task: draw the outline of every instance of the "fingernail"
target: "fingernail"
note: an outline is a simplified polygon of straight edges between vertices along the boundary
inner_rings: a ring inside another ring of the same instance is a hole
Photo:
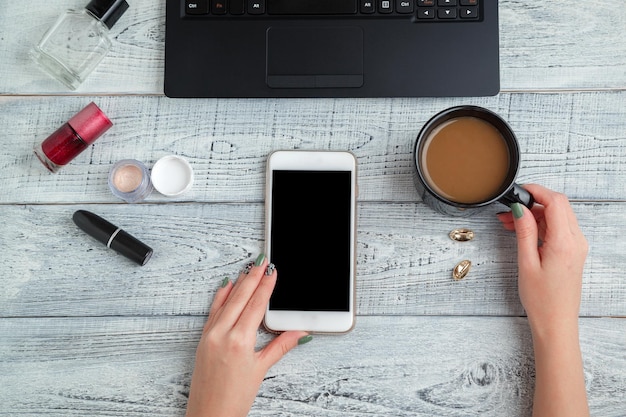
[[[253,262],[249,262],[244,268],[241,272],[244,274],[248,274],[254,265],[254,263]]]
[[[309,335],[305,335],[307,336],[304,336],[299,339],[298,340],[298,345],[302,345],[307,343],[311,341],[313,338],[313,336]]]
[[[225,277],[221,283],[221,288],[223,288],[227,286],[229,282],[230,281],[228,277],[226,277],[226,279]]]
[[[513,215],[515,219],[520,219],[523,215],[524,214],[523,209],[520,203],[512,203],[510,207]]]
[[[265,254],[261,253],[256,259],[255,264],[255,266],[261,266],[263,263],[265,259]]]
[[[266,276],[271,276],[276,268],[275,269],[275,265],[273,263],[269,263],[267,267],[265,273]]]

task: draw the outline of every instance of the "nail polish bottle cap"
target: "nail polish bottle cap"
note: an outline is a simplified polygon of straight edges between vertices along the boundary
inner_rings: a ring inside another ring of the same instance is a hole
[[[166,196],[173,197],[181,195],[188,191],[192,186],[194,178],[193,170],[190,164],[184,159],[175,155],[169,155],[158,160],[152,168],[151,176],[152,184],[157,191]]]
[[[128,3],[124,0],[91,0],[85,8],[91,13],[110,29],[111,29],[129,7]]]
[[[92,102],[71,118],[68,123],[86,144],[89,145],[94,142],[113,125],[109,119],[95,103]]]

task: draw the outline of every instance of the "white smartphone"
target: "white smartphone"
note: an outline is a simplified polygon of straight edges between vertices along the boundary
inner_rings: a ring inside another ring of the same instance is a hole
[[[278,279],[264,318],[264,326],[271,331],[301,330],[317,333],[346,333],[354,327],[355,321],[356,219],[357,173],[356,157],[349,152],[323,151],[276,151],[269,155],[266,176],[266,254],[278,271]]]

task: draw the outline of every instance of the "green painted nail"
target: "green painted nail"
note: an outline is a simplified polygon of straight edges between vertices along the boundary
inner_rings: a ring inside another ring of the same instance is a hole
[[[261,253],[257,258],[255,262],[255,266],[261,266],[263,263],[265,259],[265,254]]]
[[[512,203],[510,207],[513,215],[515,219],[518,219],[522,217],[524,213],[523,210],[523,209],[520,203]]]
[[[225,277],[221,283],[221,288],[223,288],[227,286],[229,282],[230,281],[228,277]]]
[[[298,340],[298,345],[302,345],[307,343],[311,341],[313,338],[313,336],[309,335],[305,336],[304,336],[299,339]]]

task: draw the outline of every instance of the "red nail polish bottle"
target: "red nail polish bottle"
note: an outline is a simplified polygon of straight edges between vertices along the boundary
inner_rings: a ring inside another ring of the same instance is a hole
[[[41,162],[53,173],[57,172],[60,168],[68,163],[93,143],[114,124],[112,123],[96,104],[92,102],[74,116],[40,144],[35,147],[34,152]]]

